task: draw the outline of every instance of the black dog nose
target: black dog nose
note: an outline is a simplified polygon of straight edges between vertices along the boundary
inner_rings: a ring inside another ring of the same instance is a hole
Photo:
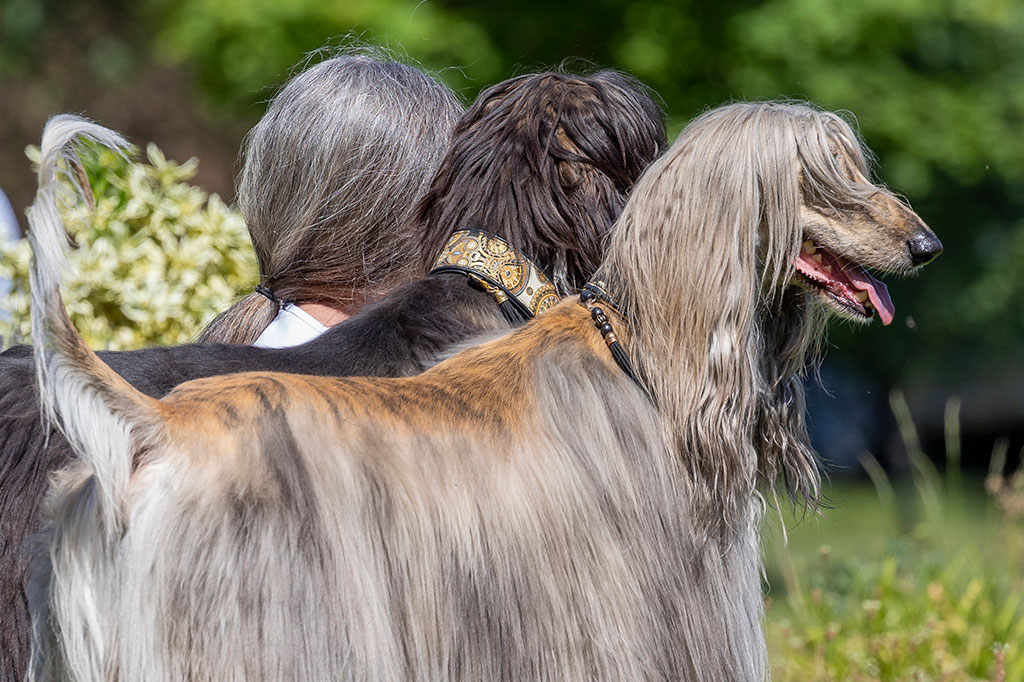
[[[916,265],[923,265],[929,263],[942,253],[943,247],[938,238],[933,233],[925,233],[907,242],[912,262]]]

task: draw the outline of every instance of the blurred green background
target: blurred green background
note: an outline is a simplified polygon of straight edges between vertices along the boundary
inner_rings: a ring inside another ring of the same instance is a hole
[[[836,509],[796,525],[788,548],[777,542],[781,527],[769,532],[770,635],[779,679],[1023,679],[1024,659],[1018,639],[1024,637],[1021,532],[1023,475],[981,488],[993,451],[1000,469],[1014,470],[1024,441],[1024,2],[1017,0],[788,0],[718,2],[633,0],[414,1],[410,0],[0,0],[0,182],[21,220],[35,189],[24,147],[37,142],[47,116],[61,111],[82,113],[126,134],[136,144],[156,143],[171,160],[199,159],[198,171],[157,165],[137,171],[140,178],[169,176],[230,199],[240,140],[303,54],[348,36],[390,46],[438,72],[468,103],[481,88],[515,74],[558,65],[568,58],[630,71],[662,97],[673,136],[694,114],[733,99],[798,98],[850,112],[877,158],[878,177],[905,196],[942,239],[947,252],[915,279],[888,282],[898,312],[891,328],[833,326],[820,389],[812,385],[809,402],[816,445],[835,465],[837,479],[871,451],[893,478],[875,472],[875,486],[837,485],[831,493]],[[153,201],[184,191],[157,183]],[[901,420],[894,420],[889,395],[896,388]],[[818,560],[821,542],[835,546]]]

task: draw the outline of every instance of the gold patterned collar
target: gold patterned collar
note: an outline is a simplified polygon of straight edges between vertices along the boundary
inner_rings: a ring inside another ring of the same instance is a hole
[[[539,267],[527,258],[518,253],[504,240],[481,230],[465,229],[454,232],[435,261],[430,273],[457,272],[464,274],[493,296],[503,309],[508,301],[527,319],[535,316],[554,306],[559,300],[555,287]]]

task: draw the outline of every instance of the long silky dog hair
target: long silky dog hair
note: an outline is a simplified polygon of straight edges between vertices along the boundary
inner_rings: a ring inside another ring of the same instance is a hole
[[[44,404],[60,421],[81,459],[58,478],[49,506],[49,564],[41,567],[34,679],[351,680],[762,680],[766,677],[757,528],[762,506],[757,486],[783,479],[795,493],[816,497],[819,479],[803,422],[800,374],[829,310],[856,320],[891,319],[893,309],[883,286],[863,268],[908,273],[936,254],[941,245],[914,212],[885,188],[869,182],[860,140],[841,118],[799,104],[737,103],[700,115],[637,182],[596,275],[611,298],[573,297],[506,337],[476,345],[413,378],[341,378],[249,373],[190,382],[158,402],[133,389],[86,347],[61,307],[57,286],[65,242],[45,184],[31,215],[34,250],[33,319]],[[43,177],[49,178],[70,131],[51,124]],[[608,343],[615,335],[632,361],[635,381],[613,360]]]
[[[589,76],[549,73],[520,76],[485,90],[456,126],[449,151],[423,200],[413,208],[411,233],[424,235],[420,243],[406,245],[427,268],[453,229],[476,225],[505,238],[547,270],[560,273],[563,294],[573,293],[600,262],[603,240],[626,201],[626,194],[645,166],[663,152],[666,143],[662,113],[643,86],[616,72],[602,71]],[[145,395],[161,398],[175,385],[191,379],[250,370],[270,370],[330,376],[366,375],[399,376],[422,371],[453,346],[480,333],[509,329],[490,296],[470,287],[460,275],[435,275],[396,289],[390,296],[303,346],[287,349],[261,349],[242,346],[188,346],[99,353],[107,364]],[[0,515],[6,530],[0,542],[0,612],[5,613],[0,634],[0,681],[22,681],[28,655],[29,626],[25,581],[29,552],[25,549],[26,536],[38,528],[38,512],[49,472],[64,466],[74,456],[65,438],[40,424],[30,349],[21,346],[0,356]],[[502,173],[516,182],[492,182],[487,173]]]

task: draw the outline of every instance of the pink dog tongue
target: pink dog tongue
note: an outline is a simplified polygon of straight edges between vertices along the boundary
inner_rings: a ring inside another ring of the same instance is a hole
[[[869,299],[877,312],[883,325],[889,325],[894,317],[895,309],[885,284],[876,279],[863,269],[857,266],[853,266],[844,271],[855,288],[868,293]]]
[[[883,325],[889,325],[894,317],[895,309],[885,284],[871,276],[864,268],[840,258],[820,247],[816,247],[810,242],[805,242],[800,254],[794,262],[797,269],[810,278],[825,287],[837,297],[844,298],[856,305],[860,305],[860,298],[856,295],[861,292],[866,293],[872,306],[876,311]]]

